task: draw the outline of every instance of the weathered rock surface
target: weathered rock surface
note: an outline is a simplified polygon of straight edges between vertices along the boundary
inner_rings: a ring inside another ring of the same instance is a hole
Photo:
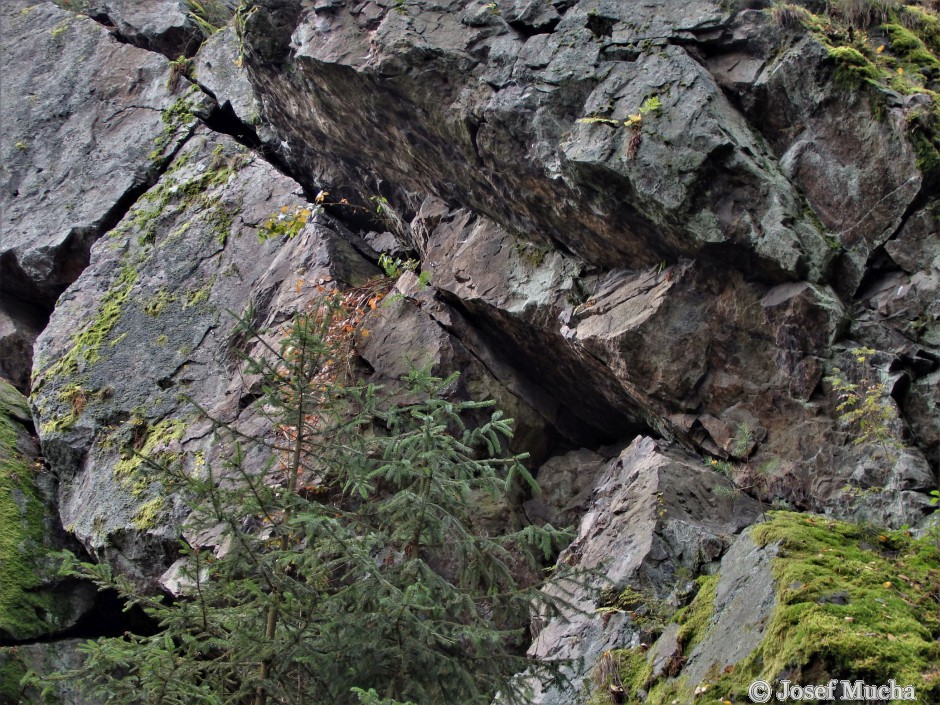
[[[247,61],[268,118],[290,145],[289,162],[313,181],[330,174],[316,152],[319,144],[338,145],[331,158],[335,186],[357,184],[363,162],[375,174],[359,191],[381,190],[403,214],[416,211],[422,193],[489,214],[505,227],[572,252],[593,265],[605,268],[651,266],[665,259],[719,252],[750,259],[771,277],[820,277],[831,257],[824,239],[764,144],[728,102],[708,73],[681,47],[667,44],[654,53],[624,56],[621,51],[652,33],[662,39],[688,37],[727,21],[727,10],[701,2],[696,19],[663,3],[630,10],[612,5],[590,11],[584,2],[569,7],[551,31],[521,32],[494,10],[478,3],[454,0],[429,7],[338,3],[309,12],[298,3],[262,2],[247,20]],[[654,97],[659,107],[646,110],[639,131],[622,123]],[[577,123],[578,118],[597,116],[617,121],[617,125]]]
[[[265,421],[251,413],[258,382],[242,369],[232,315],[253,307],[255,327],[274,327],[316,297],[316,286],[355,284],[375,273],[380,252],[407,262],[394,290],[364,323],[355,361],[383,383],[422,363],[441,375],[460,370],[457,394],[494,400],[517,421],[512,451],[527,452],[543,493],[486,509],[489,526],[524,520],[581,527],[562,560],[599,572],[591,590],[576,589],[570,622],[534,620],[532,655],[572,659],[579,685],[605,650],[648,647],[656,681],[682,673],[689,684],[748,657],[781,593],[770,577],[773,548],[736,535],[772,504],[883,524],[925,526],[940,467],[940,243],[928,119],[937,74],[850,81],[832,46],[871,41],[842,27],[803,27],[799,8],[740,9],[712,0],[635,4],[603,0],[257,1],[231,26],[202,39],[191,2],[84,2],[83,15],[15,0],[0,7],[4,44],[0,250],[0,375],[32,395],[34,422],[51,475],[21,496],[58,502],[44,526],[63,523],[89,553],[151,589],[174,559],[185,504],[148,475],[138,453],[195,470],[227,453],[184,396],[249,433],[265,433]],[[687,601],[694,576],[716,572],[714,615],[693,649],[678,622],[658,636],[641,613],[616,602],[629,589],[672,609]],[[844,420],[847,384],[874,408],[878,434]],[[88,606],[82,592],[69,593],[73,616],[6,635],[15,640],[54,633]],[[18,463],[37,459],[21,410],[14,418]],[[330,214],[297,224],[295,215],[322,191]],[[258,241],[258,231],[288,220],[297,236]],[[537,703],[574,703],[575,692],[540,692]],[[219,22],[233,8],[213,1]]]
[[[777,546],[757,547],[746,533],[738,538],[722,559],[713,606],[714,613],[708,625],[707,634],[688,656],[682,671],[692,685],[702,683],[709,672],[719,672],[742,661],[759,645],[765,636],[773,610],[776,606],[775,589],[772,572],[772,561],[777,552]]]
[[[155,577],[153,570],[172,561],[182,506],[150,478],[137,453],[195,464],[214,461],[218,452],[210,438],[210,425],[183,398],[184,394],[216,418],[234,422],[249,391],[239,371],[241,360],[231,345],[235,317],[253,300],[259,326],[265,327],[314,295],[302,281],[358,281],[374,271],[338,234],[328,220],[309,225],[292,242],[258,242],[258,228],[281,210],[305,204],[296,184],[226,137],[215,137],[203,129],[185,144],[159,182],[141,198],[116,229],[95,245],[90,266],[60,301],[38,344],[33,400],[44,441],[44,455],[59,478],[59,512],[68,527],[96,559],[108,560],[145,583]],[[86,322],[76,330],[74,320]]]
[[[19,681],[29,671],[43,675],[47,675],[76,668],[82,663],[77,650],[82,641],[78,639],[66,639],[56,642],[21,645],[15,648],[0,648],[0,672],[4,677],[4,682],[0,683],[0,697],[5,697],[7,703],[34,702],[42,702],[39,689],[19,686]],[[53,691],[56,702],[62,705],[97,705],[72,684],[61,682],[54,684]]]
[[[758,513],[757,503],[745,496],[732,494],[719,495],[712,488],[728,481],[681,452],[661,449],[655,440],[641,436],[608,465],[597,485],[574,542],[559,556],[559,561],[588,571],[596,591],[606,586],[615,596],[627,587],[647,593],[646,603],[665,599],[682,574],[690,575],[714,568],[734,534],[753,521]],[[625,610],[603,613],[598,595],[580,586],[568,598],[573,608],[566,619],[555,618],[540,626],[529,654],[535,657],[583,662],[589,669],[605,650],[640,645],[643,630]],[[550,691],[538,694],[533,702],[547,705],[573,702],[575,692]],[[579,679],[575,679],[573,687],[579,688]]]
[[[878,118],[873,114],[876,97],[867,96],[853,85],[839,87],[835,75],[837,66],[819,40],[804,33],[781,32],[767,12],[747,11],[739,14],[723,38],[708,45],[708,66],[718,82],[740,101],[744,114],[770,143],[788,179],[799,188],[828,232],[845,250],[834,285],[849,294],[861,283],[869,257],[895,233],[924,184],[907,131],[903,105],[889,105]]]
[[[102,233],[114,226],[137,196],[156,179],[163,155],[171,153],[194,127],[194,117],[180,102],[186,81],[181,81],[179,96],[168,90],[169,67],[164,57],[116,42],[101,26],[87,18],[60,10],[53,5],[16,0],[3,4],[4,64],[18,69],[4,72],[4,92],[2,160],[3,166],[0,206],[5,216],[0,243],[0,290],[50,311],[58,296],[87,267],[89,247]]]
[[[33,346],[37,337],[46,323],[47,317],[44,312],[28,302],[0,292],[0,378],[6,378],[23,393],[28,393],[32,366]]]
[[[52,0],[63,8],[80,12],[100,23],[121,40],[141,48],[160,53],[172,60],[193,55],[211,30],[223,26],[231,17],[237,4],[234,0],[199,0],[192,2],[181,0],[151,0],[144,3],[131,0]]]
[[[261,109],[248,75],[240,58],[240,44],[234,28],[227,27],[214,34],[205,41],[194,59],[193,74],[197,83],[211,93],[222,107],[229,105],[240,120],[248,125],[264,129],[260,115]]]

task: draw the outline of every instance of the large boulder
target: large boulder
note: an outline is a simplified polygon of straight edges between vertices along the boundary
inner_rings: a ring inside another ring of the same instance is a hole
[[[254,325],[262,329],[281,320],[313,298],[317,281],[360,281],[375,271],[341,238],[342,228],[328,220],[300,223],[293,240],[284,235],[259,242],[258,230],[306,204],[296,184],[228,138],[201,130],[184,146],[155,187],[143,195],[118,226],[95,245],[90,266],[61,299],[38,343],[32,398],[46,459],[59,478],[59,511],[64,522],[95,558],[107,561],[147,585],[176,557],[178,522],[186,513],[181,498],[165,491],[143,459],[180,462],[193,469],[217,462],[224,449],[212,443],[211,424],[193,404],[224,422],[234,422],[253,399],[233,334],[237,317],[253,301]]]
[[[121,218],[139,194],[155,181],[165,160],[193,130],[199,100],[187,90],[188,82],[181,78],[175,94],[168,85],[171,70],[164,57],[117,42],[95,21],[60,10],[50,3],[31,4],[18,0],[3,4],[4,42],[4,108],[0,117],[5,137],[2,146],[3,167],[0,206],[4,213],[4,226],[0,241],[0,290],[50,311],[58,296],[87,267],[90,245]]]

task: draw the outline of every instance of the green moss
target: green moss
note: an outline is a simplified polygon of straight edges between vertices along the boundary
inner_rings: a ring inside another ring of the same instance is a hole
[[[137,280],[137,272],[133,264],[126,264],[119,272],[116,278],[102,298],[98,310],[90,324],[71,338],[67,352],[48,368],[34,377],[33,382],[34,395],[49,381],[77,375],[81,362],[94,363],[100,359],[100,347],[106,341],[122,314],[123,305],[127,300]]]
[[[816,516],[786,512],[772,512],[768,521],[751,528],[752,539],[759,545],[778,544],[778,554],[772,565],[777,600],[761,644],[744,660],[730,668],[708,674],[702,686],[708,687],[708,702],[750,702],[746,689],[756,679],[773,682],[782,676],[801,684],[825,684],[831,678],[883,683],[893,678],[899,685],[913,685],[921,702],[940,702],[940,680],[936,676],[940,658],[940,613],[938,609],[940,578],[940,548],[928,540],[914,540],[904,531],[883,531]],[[652,679],[648,654],[638,649],[606,652],[595,667],[593,705],[607,705],[611,700],[607,694],[610,683],[622,684],[628,705],[660,705],[691,700],[691,688],[682,677]],[[682,654],[688,656],[707,634],[712,622],[718,575],[699,578],[700,588],[693,602],[675,614]],[[639,687],[648,694],[642,702],[636,693]]]
[[[909,79],[916,74],[919,81],[925,84],[924,69],[930,69],[935,70],[940,69],[940,62],[930,51],[922,40],[912,31],[898,24],[885,24],[882,28],[889,36],[891,49],[902,65]]]
[[[699,589],[691,603],[677,612],[675,620],[680,626],[678,637],[679,642],[684,652],[689,653],[704,637],[714,615],[714,606],[719,575],[708,575],[698,578]]]
[[[902,8],[901,23],[911,28],[930,50],[935,54],[940,52],[940,17],[934,12],[916,5],[909,5]]]
[[[839,83],[847,87],[858,87],[867,82],[876,81],[881,78],[882,74],[878,67],[858,50],[849,46],[837,46],[828,48],[828,56],[838,64],[836,78]]]
[[[907,117],[909,129],[909,137],[917,155],[917,167],[926,175],[937,176],[940,172],[940,108],[939,97],[935,95],[933,99],[933,104],[929,107],[919,107],[910,111]]]
[[[915,108],[909,112],[910,140],[917,154],[917,167],[929,178],[936,178],[940,173],[940,127],[937,116],[940,92],[940,16],[930,5],[922,4],[859,2],[828,3],[828,11],[814,14],[803,8],[793,12],[796,6],[777,4],[769,11],[780,24],[801,23],[827,50],[837,67],[835,79],[843,88],[854,91],[869,87],[873,117],[881,120],[885,114],[885,90],[906,95],[922,94],[930,99],[930,105]],[[881,22],[876,31],[861,31]]]
[[[869,683],[884,683],[893,678],[900,684],[913,685],[923,702],[940,700],[940,682],[933,676],[940,659],[940,624],[935,591],[940,582],[940,551],[928,541],[914,541],[904,532],[879,532],[852,524],[786,512],[775,512],[770,522],[752,528],[752,537],[759,546],[777,542],[781,548],[773,566],[778,601],[762,644],[729,674],[720,674],[714,683],[715,692],[727,697],[745,697],[748,684],[757,678],[772,680],[787,672],[796,683],[806,673],[816,682],[825,682],[830,678],[860,678]]]
[[[48,632],[60,622],[60,607],[49,593],[40,591],[42,580],[37,568],[47,555],[47,550],[43,545],[45,509],[39,492],[34,483],[36,469],[18,447],[18,440],[24,430],[13,418],[22,418],[25,401],[13,387],[0,379],[0,565],[2,572],[0,583],[0,636],[6,635],[18,639],[31,638]]]
[[[18,684],[27,673],[27,669],[16,652],[15,647],[0,648],[0,702],[13,704],[21,702],[22,687]]]

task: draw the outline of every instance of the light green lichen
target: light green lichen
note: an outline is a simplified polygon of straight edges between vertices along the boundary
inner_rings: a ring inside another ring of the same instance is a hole
[[[185,430],[185,422],[178,419],[165,419],[152,426],[148,426],[137,416],[127,423],[133,427],[131,435],[139,437],[143,435],[143,441],[139,443],[139,447],[125,447],[113,469],[114,476],[123,487],[131,492],[135,498],[141,499],[149,492],[152,482],[151,473],[147,472],[147,463],[169,463],[175,459],[177,455],[166,449],[169,445],[181,438]]]
[[[42,411],[42,416],[48,419],[40,426],[44,435],[65,431],[73,427],[89,404],[100,403],[111,397],[112,390],[108,388],[90,390],[75,382],[71,382],[62,387],[55,395],[59,410],[64,408],[64,412],[51,413],[46,404],[40,402],[39,405]]]
[[[206,213],[205,217],[217,241],[224,245],[240,207],[224,206],[218,191],[231,180],[236,173],[250,163],[250,155],[239,149],[233,154],[226,154],[221,144],[213,152],[211,159],[204,170],[194,175],[184,175],[184,170],[192,164],[194,153],[189,152],[177,158],[158,184],[142,196],[127,218],[111,234],[112,238],[122,236],[132,229],[137,233],[137,242],[142,246],[155,244],[158,225],[186,211]],[[192,226],[192,220],[188,219],[178,227],[162,242],[166,245],[182,236]]]
[[[163,112],[161,117],[164,127],[155,140],[154,150],[149,154],[150,161],[156,164],[163,164],[168,157],[167,150],[183,133],[189,132],[195,127],[196,94],[200,93],[198,86],[192,85],[186,93]]]
[[[214,274],[202,287],[188,291],[185,295],[183,306],[184,310],[198,306],[208,301],[210,295],[217,278]]]
[[[133,519],[133,525],[140,530],[148,530],[156,527],[165,513],[166,505],[166,500],[162,495],[151,499],[140,506]]]
[[[169,304],[173,303],[176,297],[165,289],[161,288],[158,292],[148,299],[143,308],[145,314],[155,318],[160,316]]]
[[[86,362],[92,364],[100,360],[100,347],[108,338],[121,316],[123,308],[137,280],[138,274],[133,264],[125,264],[104,296],[92,321],[81,331],[72,336],[66,353],[45,370],[38,371],[33,380],[33,391],[34,395],[50,380],[71,377],[77,374],[81,365]]]

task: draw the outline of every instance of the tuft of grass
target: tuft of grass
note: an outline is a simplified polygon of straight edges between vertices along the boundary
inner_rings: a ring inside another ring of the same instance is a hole
[[[204,37],[208,38],[228,24],[234,15],[234,11],[220,0],[185,0],[188,11],[187,15],[194,23]]]

